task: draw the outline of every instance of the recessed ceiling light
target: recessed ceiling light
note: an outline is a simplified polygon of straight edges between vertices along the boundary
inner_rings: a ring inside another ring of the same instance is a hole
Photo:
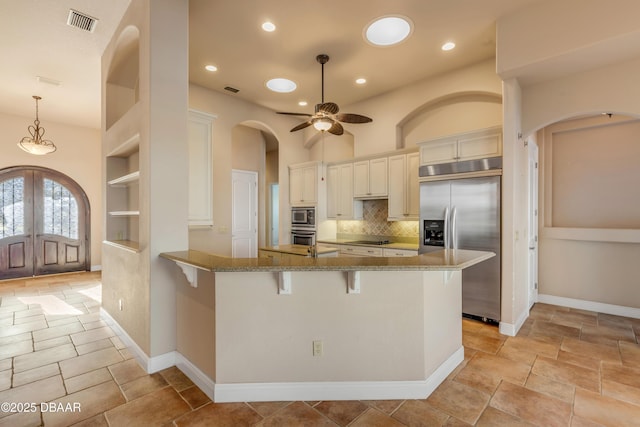
[[[408,18],[400,16],[386,16],[375,20],[366,27],[364,33],[365,39],[372,44],[379,46],[390,46],[399,43],[407,38],[411,33],[414,27]]]
[[[306,106],[308,105],[307,101],[299,101],[298,104],[300,106]]]
[[[444,51],[448,51],[454,49],[456,45],[454,42],[447,42],[443,44],[441,48]]]
[[[205,66],[205,68],[207,71],[214,72],[218,70],[218,68],[214,65],[209,65]]]
[[[359,78],[355,80],[356,83],[360,85],[364,84],[368,81],[364,78]]]
[[[272,22],[267,21],[262,24],[262,29],[267,32],[271,32],[275,31],[276,27]]]
[[[296,83],[288,79],[282,78],[275,78],[266,82],[266,86],[271,90],[275,92],[288,93],[294,91],[297,87]]]

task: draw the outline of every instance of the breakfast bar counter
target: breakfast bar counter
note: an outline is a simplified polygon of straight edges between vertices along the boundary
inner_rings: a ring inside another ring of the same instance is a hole
[[[403,258],[358,258],[354,257],[324,258],[294,257],[283,259],[261,258],[233,259],[191,250],[165,253],[160,256],[181,267],[175,268],[178,366],[216,402],[417,399],[425,399],[465,358],[462,343],[462,269],[491,258],[494,253],[460,250],[443,251]]]

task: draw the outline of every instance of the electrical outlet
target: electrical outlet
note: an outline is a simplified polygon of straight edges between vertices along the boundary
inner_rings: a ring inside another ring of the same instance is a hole
[[[123,311],[123,300],[120,298],[118,301],[118,303],[119,311]]]
[[[317,341],[313,341],[313,356],[322,356],[323,350],[323,344],[321,340],[315,340]]]

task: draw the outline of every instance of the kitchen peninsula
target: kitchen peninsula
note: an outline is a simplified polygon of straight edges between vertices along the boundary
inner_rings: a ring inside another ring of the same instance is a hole
[[[160,254],[181,267],[191,286],[186,283],[180,270],[175,268],[177,304],[177,351],[181,356],[178,366],[217,402],[301,400],[386,399],[426,398],[463,359],[461,315],[461,270],[493,257],[491,252],[448,250],[411,257],[379,257],[373,258],[329,257],[325,258],[293,257],[285,259],[263,258],[229,258],[191,250]]]

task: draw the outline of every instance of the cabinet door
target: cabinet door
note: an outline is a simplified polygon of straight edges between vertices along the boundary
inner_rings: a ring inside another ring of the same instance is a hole
[[[390,220],[394,220],[403,219],[406,213],[406,160],[407,160],[405,155],[399,155],[395,156],[389,157],[388,170],[388,180],[389,184],[388,191],[388,216]]]
[[[328,166],[327,171],[327,218],[336,219],[338,215],[338,208],[340,197],[339,190],[340,192],[340,182],[339,177],[340,171],[339,166]]]
[[[474,137],[462,138],[458,140],[458,154],[459,160],[467,160],[479,158],[483,158],[500,156],[502,150],[501,133],[495,133],[493,134],[476,136]]]
[[[290,204],[294,205],[302,203],[303,199],[303,188],[302,169],[297,168],[295,169],[290,169],[289,176],[289,196]]]
[[[313,166],[302,168],[302,178],[303,182],[302,189],[302,202],[309,204],[316,204],[317,200],[317,168]]]
[[[369,186],[369,161],[360,161],[353,164],[353,191],[354,197],[366,197],[370,195]]]
[[[406,174],[407,178],[405,200],[406,208],[406,212],[408,215],[408,219],[414,220],[418,220],[420,208],[419,193],[419,153],[406,154]]]
[[[394,249],[384,248],[383,251],[383,256],[388,257],[400,257],[417,256],[419,251],[415,250],[399,249]]]
[[[442,140],[426,143],[420,146],[420,165],[425,165],[452,162],[456,161],[458,156],[457,139],[453,137],[452,139]]]
[[[353,173],[353,164],[345,164],[339,166],[339,178],[338,215],[338,219],[355,219],[356,216],[354,212],[353,185],[354,178]],[[360,211],[360,219],[362,215]]]
[[[369,160],[369,191],[372,196],[383,197],[388,195],[387,185],[388,185],[387,179],[388,169],[387,157],[384,158]]]

